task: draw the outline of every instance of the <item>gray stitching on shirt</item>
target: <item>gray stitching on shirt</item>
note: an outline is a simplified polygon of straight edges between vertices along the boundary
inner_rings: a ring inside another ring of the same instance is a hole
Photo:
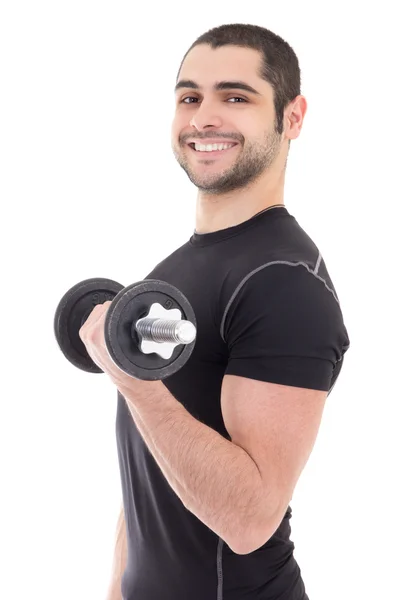
[[[222,554],[223,550],[224,542],[221,538],[219,538],[217,552],[217,579],[218,583],[217,590],[217,600],[223,600],[223,575]]]
[[[322,259],[322,256],[320,252],[318,258],[314,271],[314,274],[317,274],[318,272],[319,267]]]
[[[331,292],[337,303],[339,304],[339,301],[333,289],[331,289],[323,278],[316,273],[317,267],[313,270],[305,263],[301,261],[300,262],[278,261],[272,261],[261,266],[255,269],[243,278],[233,293],[227,305],[222,318],[220,329],[220,334],[223,341],[225,342],[224,331],[225,321],[229,310],[234,300],[238,294],[249,278],[258,272],[266,267],[277,264],[283,264],[294,267],[299,266],[299,265],[304,267],[315,277],[324,283],[325,286],[328,291]],[[318,258],[317,264],[319,268],[320,258]]]

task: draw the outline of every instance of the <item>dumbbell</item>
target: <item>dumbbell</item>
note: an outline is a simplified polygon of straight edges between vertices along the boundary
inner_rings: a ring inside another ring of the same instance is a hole
[[[154,279],[146,279],[125,287],[113,280],[102,278],[92,278],[83,281],[75,285],[66,292],[56,308],[54,320],[54,333],[59,346],[65,357],[76,367],[89,373],[104,373],[90,357],[79,335],[79,331],[96,305],[111,301],[106,316],[104,330],[106,346],[111,358],[120,369],[132,377],[145,380],[160,380],[170,376],[183,367],[192,353],[196,340],[196,321],[194,311],[188,300],[181,291],[169,283]]]

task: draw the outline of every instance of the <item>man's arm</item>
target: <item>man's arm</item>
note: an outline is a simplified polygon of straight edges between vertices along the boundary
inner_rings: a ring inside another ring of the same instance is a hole
[[[141,435],[148,449],[171,487],[180,499],[186,508],[184,498],[188,495],[184,487],[174,475],[168,463],[165,459],[163,454],[159,450],[157,446],[152,439],[148,428],[133,404],[128,401],[125,396],[124,400],[126,403],[137,428]]]
[[[107,600],[122,600],[121,587],[121,581],[123,573],[126,567],[127,557],[127,545],[126,528],[123,505],[122,505],[120,514],[118,519],[116,531],[115,547],[112,574],[107,596]]]
[[[250,456],[241,448],[224,438],[217,432],[196,419],[178,402],[160,381],[135,383],[129,388],[119,385],[119,390],[125,399],[132,416],[150,451],[170,484],[186,508],[227,543],[234,552],[241,554],[243,546],[253,534],[253,527],[258,527],[260,513],[275,513],[275,507],[269,506],[269,501],[275,494],[265,494],[258,468]]]

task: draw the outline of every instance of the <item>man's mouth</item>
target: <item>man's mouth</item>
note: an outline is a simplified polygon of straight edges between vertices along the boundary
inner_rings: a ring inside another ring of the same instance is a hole
[[[200,156],[207,156],[214,157],[226,153],[237,145],[237,143],[223,143],[203,144],[195,142],[197,143],[188,143],[189,147],[197,154]]]

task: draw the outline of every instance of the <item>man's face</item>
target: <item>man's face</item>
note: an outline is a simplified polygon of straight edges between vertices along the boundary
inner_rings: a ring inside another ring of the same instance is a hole
[[[191,50],[184,61],[178,78],[175,101],[176,110],[172,126],[172,148],[179,165],[184,169],[192,183],[200,190],[217,195],[245,187],[272,166],[281,149],[283,136],[276,131],[275,113],[272,86],[257,75],[261,62],[261,54],[255,50],[233,46],[224,46],[215,50],[207,45],[199,45]],[[229,148],[210,152],[202,146],[197,151],[194,147],[195,142],[202,145],[227,143],[235,145]],[[220,89],[215,89],[216,83],[231,82]],[[237,82],[250,86],[254,91],[240,88]]]

